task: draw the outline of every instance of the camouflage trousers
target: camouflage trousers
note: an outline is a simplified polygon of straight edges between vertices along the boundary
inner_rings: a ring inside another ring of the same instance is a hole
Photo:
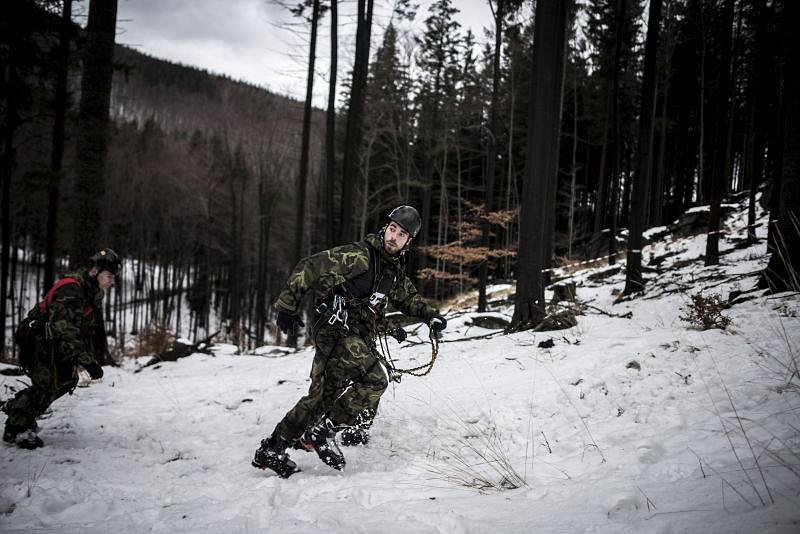
[[[309,390],[284,417],[277,425],[273,435],[291,443],[300,437],[304,431],[324,415],[337,427],[357,426],[368,427],[377,411],[381,396],[388,386],[388,378],[374,344],[369,344],[358,334],[343,335],[336,328],[325,325],[315,337],[316,351],[311,370]]]
[[[23,429],[29,429],[34,427],[36,419],[43,414],[52,403],[63,395],[72,391],[78,383],[77,368],[69,362],[60,361],[57,356],[40,346],[26,371],[31,380],[31,386],[18,392],[14,397],[5,403],[3,410],[8,415],[6,425]]]

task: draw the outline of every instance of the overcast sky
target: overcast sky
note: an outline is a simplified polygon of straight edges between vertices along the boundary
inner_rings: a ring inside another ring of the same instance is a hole
[[[273,91],[300,99],[304,99],[309,35],[308,25],[300,25],[281,7],[268,0],[119,0],[117,41],[153,56],[202,68],[265,87]],[[452,3],[461,11],[456,17],[464,28],[470,27],[480,42],[485,41],[483,28],[494,29],[491,12],[486,0],[457,0]],[[340,24],[339,81],[350,68],[353,60],[353,48],[355,0],[345,0],[340,3]],[[329,20],[326,16],[320,29],[314,103],[324,108],[327,97],[326,85],[329,68]],[[373,35],[373,53],[391,16],[392,0],[376,0]],[[421,5],[414,24],[420,28],[432,0],[416,0]],[[295,28],[287,28],[287,22],[295,23]],[[292,5],[300,0],[287,0]]]

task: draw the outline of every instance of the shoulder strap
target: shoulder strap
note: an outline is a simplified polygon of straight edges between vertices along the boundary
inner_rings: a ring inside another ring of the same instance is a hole
[[[84,286],[76,279],[71,277],[66,277],[60,279],[51,287],[46,296],[45,299],[38,304],[39,310],[43,313],[47,313],[57,290],[65,285],[73,283],[77,285],[81,288]],[[86,304],[84,307],[84,316],[87,316],[91,314],[93,310],[91,304]]]

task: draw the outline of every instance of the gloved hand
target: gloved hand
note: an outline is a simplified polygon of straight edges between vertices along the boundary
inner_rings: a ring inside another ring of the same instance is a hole
[[[305,326],[304,322],[296,315],[283,311],[279,311],[276,322],[280,330],[287,335],[294,332],[294,326],[297,325],[301,327]]]
[[[104,374],[103,370],[101,366],[95,362],[91,362],[91,363],[83,365],[83,366],[89,374],[92,379],[95,380],[102,378]]]
[[[433,315],[429,321],[429,325],[430,329],[436,332],[440,332],[445,329],[447,325],[447,321],[444,317],[437,313]]]
[[[398,326],[389,334],[392,337],[399,343],[403,343],[407,338],[407,333],[403,328]]]

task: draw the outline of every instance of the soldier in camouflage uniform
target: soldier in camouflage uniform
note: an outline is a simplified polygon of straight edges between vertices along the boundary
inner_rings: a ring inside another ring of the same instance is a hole
[[[43,301],[29,312],[27,320],[30,324],[26,340],[20,348],[20,360],[32,384],[7,401],[2,409],[7,415],[3,437],[4,441],[29,450],[44,445],[36,433],[36,420],[57,399],[67,393],[72,393],[78,382],[77,364],[85,368],[93,380],[103,377],[102,363],[108,359],[108,349],[102,313],[102,302],[104,291],[112,286],[121,264],[118,255],[111,249],[103,249],[90,258],[91,266],[66,275],[54,284]]]
[[[402,258],[422,225],[419,214],[412,206],[401,206],[390,212],[388,224],[379,233],[368,235],[363,241],[333,248],[306,258],[297,265],[275,305],[278,312],[277,324],[285,334],[304,324],[298,316],[303,296],[314,289],[316,310],[310,330],[316,351],[311,371],[311,384],[308,392],[280,421],[269,438],[262,441],[252,464],[261,469],[269,468],[286,478],[297,470],[285,451],[290,446],[315,451],[326,464],[337,469],[344,468],[345,460],[334,439],[336,432],[368,427],[377,409],[381,395],[388,386],[387,372],[376,348],[376,336],[383,327],[385,307],[390,304],[406,315],[423,319],[434,330],[444,330],[447,321],[437,311],[424,302],[405,273]],[[405,338],[405,332],[400,328],[394,333],[400,342]]]

